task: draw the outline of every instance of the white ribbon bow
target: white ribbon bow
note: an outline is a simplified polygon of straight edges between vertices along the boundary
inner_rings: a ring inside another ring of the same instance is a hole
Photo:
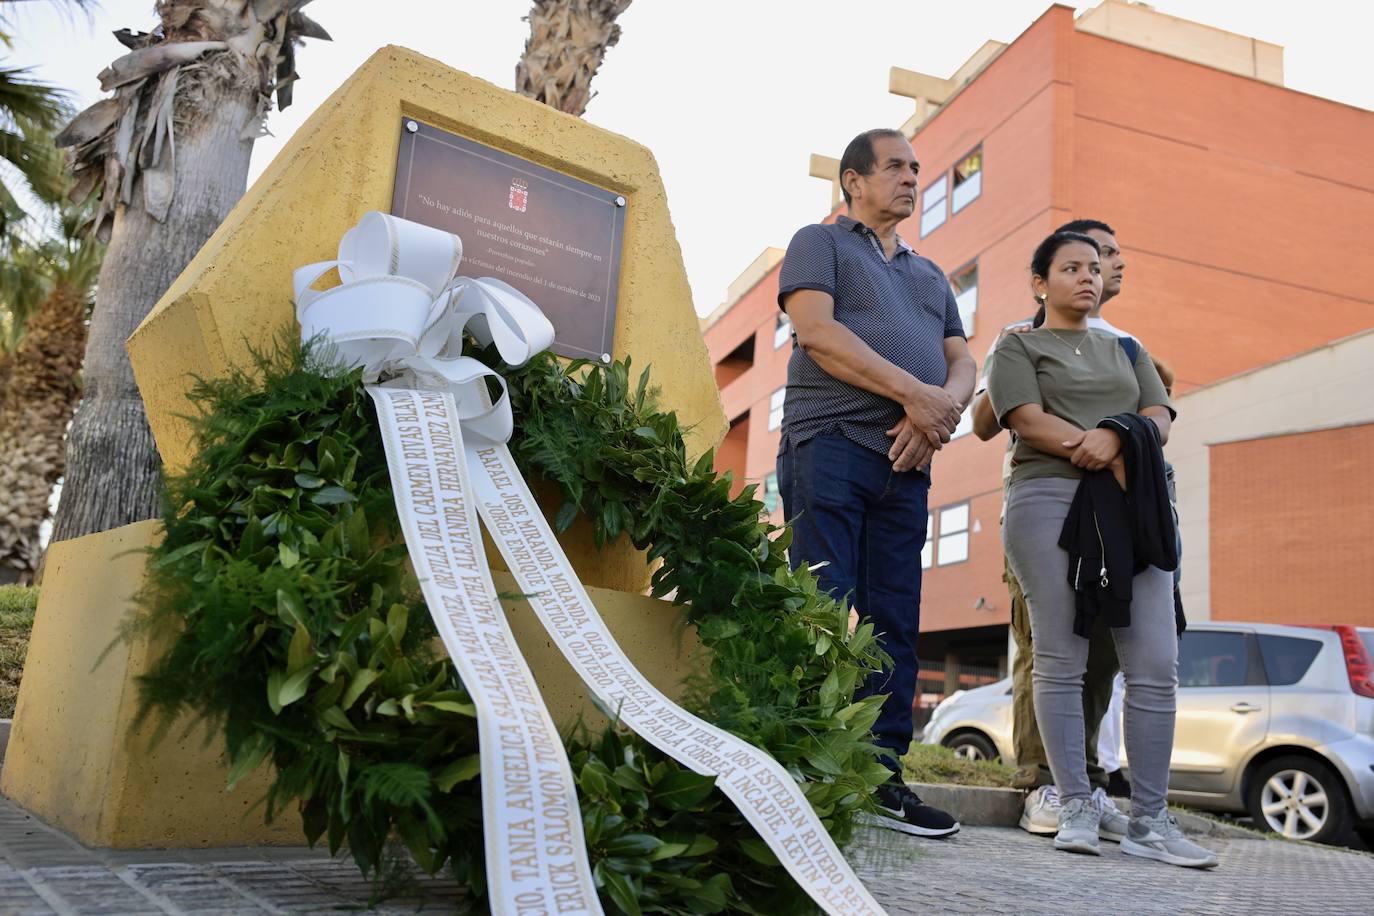
[[[464,330],[483,346],[494,343],[504,363],[518,367],[553,343],[555,329],[535,303],[507,283],[491,277],[457,277],[463,246],[457,235],[372,210],[341,238],[337,259],[305,265],[294,272],[296,310],[304,341],[322,337],[334,346],[345,365],[363,368],[365,383],[391,377],[384,385],[449,390],[454,394],[464,429],[493,442],[508,442],[513,430],[513,419],[502,376],[479,361],[462,355]],[[324,291],[311,288],[331,268],[337,268],[342,284]],[[495,379],[503,394],[494,400],[488,394],[486,378]]]

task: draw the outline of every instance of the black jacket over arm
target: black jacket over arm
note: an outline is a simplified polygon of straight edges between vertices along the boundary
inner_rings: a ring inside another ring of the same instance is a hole
[[[1068,579],[1076,594],[1075,634],[1087,638],[1100,614],[1112,628],[1129,626],[1133,576],[1152,565],[1169,572],[1178,568],[1176,532],[1165,479],[1162,446],[1155,422],[1136,413],[1123,413],[1100,421],[1098,427],[1114,430],[1121,440],[1128,491],[1122,492],[1110,470],[1084,472],[1059,538],[1059,546],[1069,553]]]

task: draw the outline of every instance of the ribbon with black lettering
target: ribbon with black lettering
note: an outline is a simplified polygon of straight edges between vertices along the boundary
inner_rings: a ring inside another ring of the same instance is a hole
[[[376,403],[407,546],[436,625],[478,709],[489,892],[496,912],[598,912],[570,770],[546,709],[500,609],[479,535],[478,513],[552,641],[600,701],[652,745],[701,775],[711,775],[795,879],[828,914],[882,914],[882,910],[845,861],[792,776],[765,752],[687,712],[660,692],[630,663],[592,603],[505,447],[515,427],[507,398],[488,395],[488,379],[505,388],[494,370],[461,354],[464,333],[497,348],[506,364],[520,365],[552,343],[552,326],[532,301],[500,280],[455,277],[462,245],[456,236],[380,213],[370,213],[341,241],[339,261],[310,265],[296,272],[297,312],[305,339],[324,336],[347,363],[364,368],[369,393]],[[310,288],[330,267],[338,267],[343,285],[321,292]]]

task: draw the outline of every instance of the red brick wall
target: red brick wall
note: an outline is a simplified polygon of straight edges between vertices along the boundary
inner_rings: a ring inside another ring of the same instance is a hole
[[[1367,456],[1374,453],[1374,423],[1351,427],[1218,445],[1210,449],[1211,608],[1214,619],[1256,621],[1287,624],[1340,623],[1374,626],[1374,482]]]
[[[749,430],[753,420],[752,412],[746,419],[733,423],[716,451],[713,467],[718,474],[723,474],[728,471],[734,475],[734,480],[731,490],[732,495],[738,495],[746,483],[741,470],[744,466]]]
[[[1365,238],[1374,213],[1374,158],[1357,152],[1374,148],[1374,114],[1080,32],[1074,35],[1072,62],[1074,106],[1072,207],[1077,215],[1103,218],[1115,226],[1129,265],[1125,293],[1107,308],[1107,318],[1138,335],[1175,367],[1183,391],[1362,330],[1374,323],[1374,261],[1365,256]]]

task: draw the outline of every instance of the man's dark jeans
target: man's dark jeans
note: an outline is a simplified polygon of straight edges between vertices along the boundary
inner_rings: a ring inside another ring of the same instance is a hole
[[[912,710],[918,669],[917,650],[921,578],[921,553],[927,529],[928,476],[920,471],[894,472],[888,458],[838,435],[822,435],[796,446],[787,447],[778,457],[777,478],[786,518],[794,526],[789,555],[792,567],[827,563],[816,572],[820,585],[840,601],[848,594],[860,616],[870,618],[894,664],[891,671],[872,676],[861,688],[858,695],[890,694],[873,729],[877,743],[899,757],[907,752],[913,736]],[[883,761],[900,772],[897,760]]]

